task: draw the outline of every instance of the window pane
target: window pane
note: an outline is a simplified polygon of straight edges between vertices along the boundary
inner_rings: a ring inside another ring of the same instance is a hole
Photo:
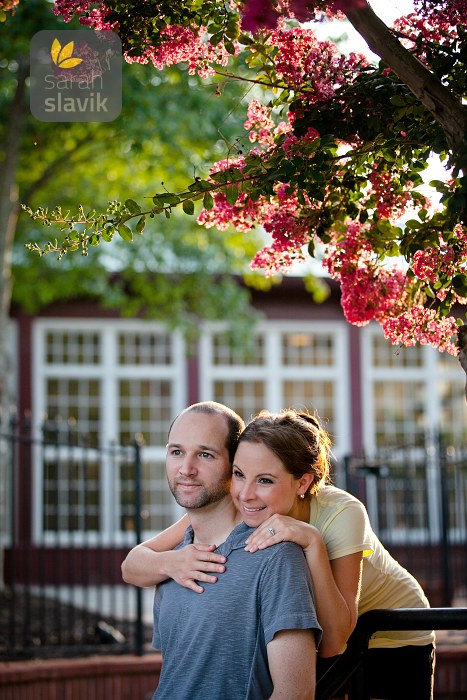
[[[231,342],[226,334],[222,333],[212,335],[212,352],[213,364],[217,366],[226,365],[230,366],[247,365],[264,365],[264,340],[262,335],[255,335],[252,341],[252,347],[236,346]]]
[[[171,363],[173,354],[172,339],[171,335],[160,333],[144,333],[140,332],[136,333],[125,332],[118,334],[118,361],[120,365],[167,365]]]
[[[383,478],[377,479],[378,493],[379,526],[385,533],[386,538],[397,536],[397,531],[415,530],[426,533],[428,528],[428,509],[426,475],[426,464],[424,460],[420,462],[410,462],[408,452],[403,463],[393,462],[389,464],[390,488],[387,481]]]
[[[96,461],[88,461],[71,454],[66,456],[67,448],[64,448],[64,458],[44,459],[43,472],[43,525],[44,531],[57,533],[98,531],[100,526],[100,464]]]
[[[47,333],[46,338],[46,360],[47,364],[89,364],[94,365],[100,362],[101,349],[100,348],[100,337],[99,333],[85,332],[59,331],[54,330]]]
[[[285,381],[283,385],[284,407],[299,410],[306,410],[312,413],[316,410],[326,429],[326,430],[332,433],[335,422],[335,390],[334,383],[330,381],[300,381]]]
[[[408,367],[423,367],[423,347],[419,345],[412,347],[399,347],[392,344],[382,336],[373,334],[371,338],[372,350],[372,363],[374,367],[395,367],[399,368]]]
[[[375,417],[375,429],[376,445],[381,446],[386,444],[395,445],[406,444],[416,439],[424,436],[426,426],[425,403],[425,386],[423,382],[405,381],[398,381],[384,382],[376,381],[373,386]]]
[[[143,450],[142,479],[142,509],[141,516],[143,521],[142,526],[144,531],[153,533],[164,529],[174,522],[174,515],[173,508],[174,500],[167,484],[165,465],[165,460],[145,459]],[[134,516],[135,488],[134,470],[133,465],[123,465],[120,472],[120,493],[121,515],[120,526],[123,531],[135,531],[135,526]]]
[[[334,338],[331,334],[296,332],[282,334],[282,361],[284,365],[313,366],[321,365],[330,366],[334,364],[335,360],[334,354],[335,342]]]
[[[219,381],[213,382],[213,400],[225,404],[235,411],[247,422],[261,410],[265,407],[265,386],[263,381]]]
[[[48,379],[46,385],[47,399],[46,411],[48,418],[53,421],[60,420],[64,421],[73,418],[78,428],[79,432],[87,434],[90,444],[98,444],[98,438],[100,430],[100,381],[96,379],[75,379],[58,378]]]
[[[142,433],[145,444],[154,446],[165,445],[168,431],[173,416],[172,381],[131,379],[119,381],[119,402],[120,440],[123,445],[133,441],[136,434]]]
[[[445,441],[453,443],[457,445],[463,445],[467,443],[467,403],[465,394],[464,379],[461,381],[442,380],[438,382],[438,388],[440,399],[441,410],[440,423],[440,429],[444,437]]]

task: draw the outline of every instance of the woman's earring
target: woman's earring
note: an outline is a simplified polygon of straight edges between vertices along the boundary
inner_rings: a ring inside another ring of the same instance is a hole
[[[304,499],[305,498],[305,494],[301,494],[299,495],[300,499]]]

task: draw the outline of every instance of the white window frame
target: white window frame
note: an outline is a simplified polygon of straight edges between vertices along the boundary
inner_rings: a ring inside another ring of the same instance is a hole
[[[373,456],[377,450],[375,436],[376,427],[373,385],[375,381],[385,381],[402,380],[418,381],[424,384],[426,425],[426,433],[434,435],[439,426],[441,407],[441,399],[438,389],[440,379],[447,379],[463,381],[461,368],[442,368],[438,360],[440,354],[438,350],[430,346],[421,346],[422,360],[421,366],[377,367],[372,364],[372,341],[374,337],[382,338],[382,329],[378,324],[372,323],[362,329],[361,344],[361,363],[363,419],[362,426],[366,454]],[[441,530],[439,501],[440,497],[440,476],[436,459],[429,459],[426,476],[427,508],[429,523],[428,530],[418,529],[409,531],[403,530],[398,533],[391,532],[391,541],[405,541],[424,542],[428,540],[439,541]],[[368,510],[373,524],[377,524],[377,497],[375,485],[368,482]],[[396,354],[398,346],[393,346]]]
[[[206,324],[203,328],[203,332],[200,344],[200,390],[201,400],[210,400],[213,396],[213,385],[216,380],[263,381],[265,385],[265,409],[278,413],[282,408],[281,382],[285,379],[290,379],[330,381],[335,385],[335,415],[333,453],[338,458],[348,453],[351,444],[349,406],[350,397],[349,374],[349,335],[348,324],[342,322],[291,320],[270,320],[259,322],[254,332],[263,334],[264,340],[265,363],[261,365],[212,365],[212,336],[227,329],[224,324]],[[314,366],[298,365],[280,365],[280,337],[283,332],[292,333],[329,334],[335,339],[335,364]],[[308,409],[312,411],[314,407],[309,405]]]
[[[33,362],[33,416],[39,417],[44,416],[47,403],[46,388],[47,378],[82,377],[99,379],[101,383],[99,432],[102,446],[107,447],[113,442],[118,445],[119,426],[118,405],[118,379],[167,379],[172,381],[173,391],[174,416],[186,406],[186,359],[185,342],[181,333],[170,331],[160,323],[135,319],[121,319],[48,318],[34,320],[32,332]],[[42,464],[37,451],[34,456],[33,513],[33,541],[38,544],[68,544],[76,546],[83,542],[92,545],[93,539],[101,544],[120,546],[134,544],[134,533],[119,531],[120,513],[119,499],[112,501],[117,493],[117,487],[112,481],[110,460],[102,460],[101,491],[102,524],[99,533],[48,533],[43,531]],[[92,365],[70,364],[59,366],[46,364],[46,334],[51,331],[100,333],[101,339],[101,361]],[[171,335],[173,342],[173,362],[166,365],[117,365],[117,337],[120,332],[163,333]],[[166,445],[157,446],[143,446],[143,459],[165,461]],[[174,520],[180,517],[180,510],[174,501],[173,514]]]

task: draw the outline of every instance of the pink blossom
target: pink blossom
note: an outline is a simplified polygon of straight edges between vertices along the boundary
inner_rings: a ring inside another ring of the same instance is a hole
[[[456,319],[449,317],[439,318],[434,309],[429,309],[420,305],[416,305],[393,318],[389,318],[382,324],[384,335],[393,344],[412,346],[418,342],[423,345],[430,345],[438,348],[441,352],[446,351],[455,357],[458,353],[458,348],[452,340],[456,333],[457,325]]]
[[[302,252],[298,250],[285,250],[279,249],[273,246],[266,246],[256,254],[250,265],[250,269],[261,269],[264,273],[265,277],[270,277],[277,273],[286,274],[290,273],[294,264],[298,262],[304,262],[305,258]]]
[[[332,4],[335,9],[345,13],[351,11],[356,11],[364,9],[368,6],[367,0],[335,0]]]
[[[277,25],[279,14],[275,9],[271,0],[247,0],[244,6],[242,13],[241,26],[242,30],[255,33],[260,29],[275,29]]]
[[[249,137],[251,142],[257,141],[264,146],[273,142],[273,135],[272,131],[274,126],[274,122],[270,115],[270,110],[256,99],[253,99],[249,104],[247,112],[248,119],[243,123],[246,130],[250,129]]]
[[[383,170],[376,164],[369,178],[376,201],[376,210],[380,219],[398,219],[406,210],[408,204],[411,200],[410,188],[414,187],[412,181],[407,181],[404,185],[402,191],[399,186],[394,174],[391,170]]]
[[[447,22],[455,27],[460,24],[467,24],[467,5],[465,0],[449,0],[449,2],[438,0],[414,0],[415,8],[418,14],[430,19]]]
[[[268,43],[278,48],[274,60],[275,70],[278,78],[284,80],[291,88],[306,87],[306,95],[309,102],[326,102],[333,98],[339,86],[347,83],[353,75],[358,64],[367,65],[367,60],[364,56],[353,53],[346,57],[340,53],[335,44],[328,41],[319,41],[312,30],[299,27],[288,29],[281,23],[277,30],[271,33]]]
[[[314,12],[312,8],[312,2],[309,0],[290,0],[289,5],[290,9],[299,22],[304,22],[309,21],[314,18]]]
[[[98,8],[94,7],[97,3],[90,0],[55,0],[53,10],[56,15],[63,16],[65,22],[71,21],[74,16],[79,16],[79,20],[80,24],[99,30],[110,30],[115,28],[115,24],[111,24],[107,21],[107,17],[110,13],[110,11],[103,2]]]
[[[364,226],[353,221],[348,225],[345,237],[335,235],[326,249],[322,266],[329,271],[330,276],[340,282],[342,292],[341,303],[346,319],[354,325],[363,326],[373,320],[381,322],[389,315],[393,315],[402,309],[408,300],[409,282],[405,274],[396,267],[383,267],[378,264],[369,239],[367,235],[368,231]]]
[[[19,0],[1,0],[0,3],[0,9],[6,11],[12,10],[17,4],[18,4]]]
[[[196,32],[192,29],[176,25],[169,25],[161,33],[163,43],[155,47],[148,45],[144,53],[144,62],[150,60],[157,69],[161,70],[166,66],[182,63],[188,63],[188,71],[190,75],[198,72],[201,77],[207,77],[215,72],[211,64],[227,65],[230,55],[225,48],[222,42],[213,46],[206,38],[206,33],[204,27],[199,27]],[[127,62],[142,62],[141,57],[126,56]]]
[[[436,283],[441,275],[452,278],[457,274],[465,274],[466,270],[467,256],[467,229],[458,223],[453,230],[453,235],[447,244],[440,234],[438,241],[438,246],[429,246],[422,250],[418,250],[414,254],[411,268],[415,275],[421,280]]]

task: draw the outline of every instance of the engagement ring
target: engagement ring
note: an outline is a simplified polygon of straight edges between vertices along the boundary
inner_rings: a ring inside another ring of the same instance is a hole
[[[269,529],[268,527],[268,531],[273,537],[276,534],[274,529],[271,526]]]

